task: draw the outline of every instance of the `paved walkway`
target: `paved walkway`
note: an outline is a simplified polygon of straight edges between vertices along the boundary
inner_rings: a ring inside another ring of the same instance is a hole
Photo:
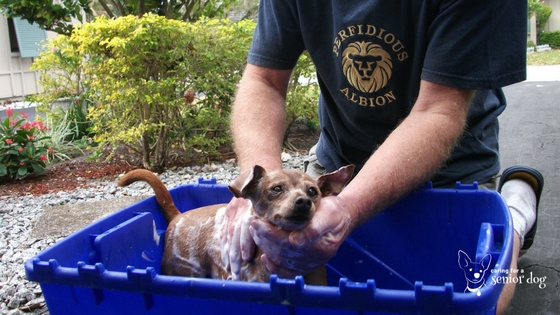
[[[518,266],[522,282],[517,285],[514,297],[507,314],[512,315],[530,314],[535,315],[547,315],[560,314],[560,229],[560,213],[557,208],[560,198],[560,158],[560,146],[557,141],[560,137],[560,66],[530,69],[531,75],[540,73],[540,81],[526,81],[503,88],[508,101],[508,107],[500,117],[500,147],[502,168],[518,164],[532,166],[541,171],[545,179],[545,184],[541,197],[539,209],[538,230],[533,246],[519,261]]]
[[[551,65],[547,66],[527,66],[527,81],[531,82],[538,81],[544,82],[545,81],[560,81],[560,65]]]

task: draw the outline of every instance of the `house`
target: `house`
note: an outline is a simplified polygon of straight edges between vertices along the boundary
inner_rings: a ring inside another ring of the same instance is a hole
[[[36,25],[32,25],[26,21],[18,18],[11,19],[0,13],[0,100],[15,99],[20,99],[29,94],[33,94],[38,92],[38,86],[37,84],[38,74],[30,69],[34,58],[39,56],[40,48],[40,43],[48,37],[47,32],[41,29]]]
[[[543,0],[543,4],[552,8],[552,13],[547,24],[545,28],[545,31],[556,31],[560,30],[560,0]]]
[[[560,0],[543,0],[542,3],[547,6],[548,6],[552,9],[552,13],[543,31],[551,32],[549,31],[556,31],[560,30]],[[537,43],[536,17],[535,19],[534,15],[528,22],[528,41],[532,41],[533,43]]]

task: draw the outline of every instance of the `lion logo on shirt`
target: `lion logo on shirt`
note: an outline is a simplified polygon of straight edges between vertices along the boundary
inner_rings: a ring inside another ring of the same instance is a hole
[[[392,70],[392,63],[390,55],[379,45],[368,42],[363,41],[351,43],[343,52],[342,61],[343,71],[349,82],[353,87],[364,93],[372,93],[377,91],[386,86],[391,76]]]

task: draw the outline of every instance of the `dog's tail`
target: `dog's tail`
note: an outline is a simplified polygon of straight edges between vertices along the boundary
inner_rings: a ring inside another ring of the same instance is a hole
[[[156,200],[162,209],[162,212],[167,223],[171,222],[180,212],[174,204],[169,192],[163,183],[153,172],[142,169],[137,169],[129,172],[122,177],[118,182],[118,186],[125,187],[137,181],[145,181],[151,186],[155,193]]]

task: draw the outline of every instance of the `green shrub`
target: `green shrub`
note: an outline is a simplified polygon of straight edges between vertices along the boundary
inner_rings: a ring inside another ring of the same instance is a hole
[[[537,9],[535,13],[536,14],[537,26],[537,31],[541,33],[544,29],[552,13],[552,8],[548,6],[544,5],[540,5]]]
[[[36,172],[43,173],[49,153],[54,153],[51,148],[41,145],[39,142],[46,139],[46,137],[40,138],[37,135],[39,131],[48,129],[40,121],[28,122],[26,113],[13,112],[12,108],[8,108],[6,112],[8,117],[0,122],[0,182],[16,179],[20,179],[30,173]]]
[[[90,108],[88,117],[95,122],[92,128],[96,142],[105,143],[123,142],[143,153],[144,167],[160,170],[164,169],[170,148],[181,146],[187,151],[195,149],[209,153],[216,152],[217,146],[229,141],[228,126],[227,122],[236,86],[243,70],[255,23],[248,21],[234,23],[226,20],[202,19],[192,24],[148,14],[141,18],[130,16],[114,19],[99,18],[75,30],[70,39],[77,46],[77,52],[81,55],[88,86],[97,101],[94,108]],[[188,101],[183,97],[185,93],[192,96]]]
[[[77,155],[83,154],[82,149],[88,147],[88,143],[87,138],[75,139],[74,137],[77,133],[76,128],[78,128],[72,120],[68,120],[68,115],[58,120],[56,124],[53,123],[52,119],[48,118],[46,122],[46,128],[38,132],[38,136],[43,140],[38,141],[38,145],[46,147],[52,148],[48,162],[50,163],[58,161],[68,160]]]
[[[318,115],[318,105],[319,88],[316,73],[316,69],[307,51],[299,59],[297,65],[293,71],[289,85],[286,101],[287,106],[286,123],[286,131],[299,118],[305,119],[308,125],[317,127],[319,126]]]
[[[540,33],[538,37],[539,41],[539,45],[545,44],[549,44],[551,48],[556,48],[560,47],[560,31],[556,31],[552,32],[544,32]]]
[[[31,69],[40,72],[39,84],[41,88],[38,94],[31,96],[29,100],[38,104],[38,111],[47,114],[54,125],[61,124],[68,125],[73,132],[66,136],[66,140],[70,141],[91,136],[91,129],[92,123],[87,118],[87,112],[91,102],[91,91],[86,83],[89,79],[83,72],[84,60],[77,50],[77,43],[62,34],[47,41],[39,58],[34,61]]]
[[[46,87],[37,98],[47,105],[64,96],[58,91],[74,92],[79,102],[71,102],[80,105],[58,114],[60,120],[68,114],[87,110],[87,132],[91,132],[95,142],[102,144],[124,144],[142,153],[144,167],[159,171],[164,169],[170,152],[174,149],[203,153],[207,156],[219,153],[217,149],[221,144],[230,144],[229,125],[229,115],[236,88],[243,72],[255,25],[253,21],[246,20],[234,23],[228,20],[202,18],[196,22],[188,23],[148,14],[140,18],[129,16],[113,19],[99,18],[76,28],[70,37],[62,36],[50,41],[44,53],[36,62],[36,68],[42,71],[42,84]],[[303,116],[316,126],[318,89],[314,67],[309,57],[304,55],[300,60],[292,76],[287,99],[288,124]],[[53,110],[53,105],[48,105],[47,110]]]

